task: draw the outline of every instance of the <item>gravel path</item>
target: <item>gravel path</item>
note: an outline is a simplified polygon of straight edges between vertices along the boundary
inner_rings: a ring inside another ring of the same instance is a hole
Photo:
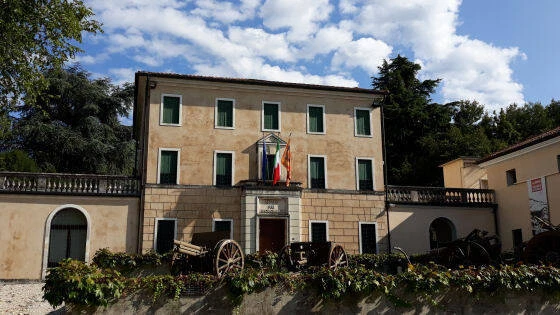
[[[64,306],[61,306],[55,310],[47,301],[43,300],[42,295],[43,297],[42,287],[44,283],[39,281],[0,281],[0,314],[65,314],[65,310]]]

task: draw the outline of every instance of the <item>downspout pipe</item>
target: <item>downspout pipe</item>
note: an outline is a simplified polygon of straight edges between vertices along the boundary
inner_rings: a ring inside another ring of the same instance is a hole
[[[141,163],[140,180],[140,205],[138,223],[138,236],[137,253],[141,255],[143,244],[143,228],[144,220],[145,198],[146,175],[147,163],[146,149],[147,145],[147,131],[149,120],[150,88],[150,75],[147,73],[146,78],[144,94],[144,102],[142,105],[142,116],[140,120],[135,120],[141,124],[137,141],[138,145],[141,145],[140,152]],[[137,72],[137,83],[139,76]],[[139,107],[139,104],[135,105]]]
[[[388,199],[388,175],[386,146],[385,131],[384,104],[387,96],[386,94],[383,98],[382,103],[380,107],[381,121],[382,145],[383,168],[384,176],[384,204],[386,215],[387,227],[388,254],[392,253],[391,234],[390,218],[389,214],[390,206]]]

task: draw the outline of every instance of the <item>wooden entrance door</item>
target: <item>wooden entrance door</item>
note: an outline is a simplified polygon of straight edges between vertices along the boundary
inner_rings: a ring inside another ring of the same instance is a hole
[[[266,250],[274,252],[279,252],[286,244],[286,219],[268,219],[260,218],[259,221],[259,251],[263,252]]]

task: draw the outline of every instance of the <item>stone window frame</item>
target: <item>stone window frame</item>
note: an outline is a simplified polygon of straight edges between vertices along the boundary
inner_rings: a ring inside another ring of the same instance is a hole
[[[328,189],[328,181],[327,160],[327,155],[320,155],[308,154],[307,161],[307,176],[308,174],[307,181],[307,185],[309,189]],[[324,172],[325,179],[324,188],[311,188],[311,167],[310,162],[312,157],[314,157],[323,158]]]
[[[310,243],[312,240],[312,223],[325,223],[326,225],[326,239],[327,243],[330,239],[329,234],[329,221],[327,220],[309,220],[308,233],[308,239]]]
[[[308,134],[317,134],[322,135],[326,134],[326,114],[325,105],[315,104],[307,104],[306,119],[307,126],[306,130]],[[323,132],[310,131],[310,113],[309,111],[310,107],[318,107],[322,108]]]
[[[177,229],[178,223],[178,219],[176,218],[170,218],[158,217],[154,219],[154,231],[153,244],[153,248],[157,253],[157,246],[158,226],[158,221],[174,221],[174,239],[177,239],[178,231],[178,227]]]
[[[231,181],[230,186],[234,186],[235,180],[235,151],[218,150],[214,150],[213,157],[213,176],[212,185],[216,187],[216,179],[217,173],[216,169],[217,165],[217,154],[222,153],[231,154],[232,158],[232,163],[231,161],[232,166],[231,177]]]
[[[513,168],[506,171],[506,182],[507,186],[511,186],[516,184],[518,182],[517,177],[517,173],[515,168]]]
[[[157,175],[157,179],[156,184],[160,184],[161,180],[160,182],[161,159],[161,155],[162,151],[173,151],[177,152],[177,166],[176,183],[174,184],[178,185],[180,182],[180,164],[181,149],[179,148],[158,148],[158,157],[157,172],[156,177]]]
[[[217,129],[221,129],[234,130],[235,128],[235,113],[236,103],[235,99],[231,98],[216,98],[215,103],[215,108],[214,123],[215,121],[214,128]],[[218,125],[218,105],[219,101],[231,101],[232,103],[232,125],[231,127],[227,126],[222,126]]]
[[[375,191],[376,187],[375,178],[375,169],[374,167],[375,163],[375,159],[372,157],[356,157],[355,160],[355,170],[356,186],[356,190],[360,192],[359,179],[359,160],[369,160],[371,163],[372,170],[371,174],[372,178],[372,190],[370,191]],[[368,191],[370,190],[366,190],[364,191]]]
[[[281,130],[281,102],[275,101],[262,101],[261,112],[261,131],[264,132],[268,131],[271,132],[280,132]],[[267,129],[265,128],[264,109],[265,104],[274,104],[278,106],[278,129]]]
[[[357,137],[361,137],[372,138],[373,136],[372,116],[372,110],[371,108],[363,107],[354,107],[354,136]],[[370,131],[369,135],[367,134],[359,134],[357,128],[357,111],[360,110],[368,111],[369,115],[369,121]]]
[[[379,252],[379,241],[378,224],[377,222],[367,221],[360,221],[358,222],[359,226],[359,253],[362,254],[363,254],[362,234],[362,225],[367,224],[371,224],[375,225],[376,246],[376,254],[380,253]]]
[[[178,127],[182,126],[182,95],[180,94],[176,94],[162,93],[161,96],[159,124],[162,126],[169,126]],[[163,120],[163,115],[164,97],[178,97],[179,99],[179,120],[178,124],[168,123],[164,123]]]
[[[215,230],[215,222],[218,221],[229,221],[230,223],[230,239],[233,239],[234,223],[234,219],[232,218],[213,218],[212,221],[212,232],[216,231]]]

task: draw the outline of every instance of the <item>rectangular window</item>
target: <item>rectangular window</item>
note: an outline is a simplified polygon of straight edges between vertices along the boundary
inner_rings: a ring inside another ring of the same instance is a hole
[[[317,134],[325,134],[325,125],[324,127],[325,122],[324,107],[323,105],[307,105],[307,116],[308,114],[307,120],[308,128],[307,132]]]
[[[560,155],[557,155],[557,167],[559,173],[560,171]]]
[[[354,112],[355,116],[355,136],[371,136],[371,125],[370,110],[366,108],[355,108]]]
[[[226,231],[230,232],[230,239],[233,239],[233,219],[213,219],[212,230],[213,231]]]
[[[215,120],[215,127],[219,128],[234,129],[234,99],[216,99]]]
[[[156,222],[154,242],[155,250],[157,253],[162,254],[169,252],[173,249],[173,242],[176,237],[177,221],[176,219],[170,219],[156,218]]]
[[[274,166],[275,159],[275,155],[273,154],[267,154],[267,163],[266,168],[267,166],[266,173],[266,179],[268,180],[272,180],[273,178]]]
[[[179,153],[179,149],[160,149],[159,170],[159,184],[178,184],[178,171]]]
[[[360,244],[360,254],[377,254],[377,243],[376,226],[376,222],[359,222]]]
[[[180,124],[181,110],[182,96],[178,95],[165,95],[165,93],[162,97],[161,113],[160,120],[160,124],[165,125],[172,125],[179,126]]]
[[[514,249],[521,248],[521,247],[523,243],[522,233],[522,229],[513,229],[512,232],[513,243]]]
[[[214,185],[219,186],[232,186],[233,184],[232,179],[233,181],[233,152],[215,152],[215,172]]]
[[[517,183],[516,172],[516,170],[515,169],[511,169],[507,171],[506,170],[506,174],[507,186],[509,186],[513,185]]]
[[[309,238],[311,242],[327,242],[328,240],[328,221],[318,221],[310,220],[309,223]]]
[[[313,188],[326,189],[326,157],[320,156],[309,156],[309,182],[308,184],[309,188]]]
[[[357,184],[358,190],[374,190],[373,179],[373,159],[363,158],[357,158],[356,160]]]
[[[262,131],[280,131],[280,103],[263,102],[262,119]]]

